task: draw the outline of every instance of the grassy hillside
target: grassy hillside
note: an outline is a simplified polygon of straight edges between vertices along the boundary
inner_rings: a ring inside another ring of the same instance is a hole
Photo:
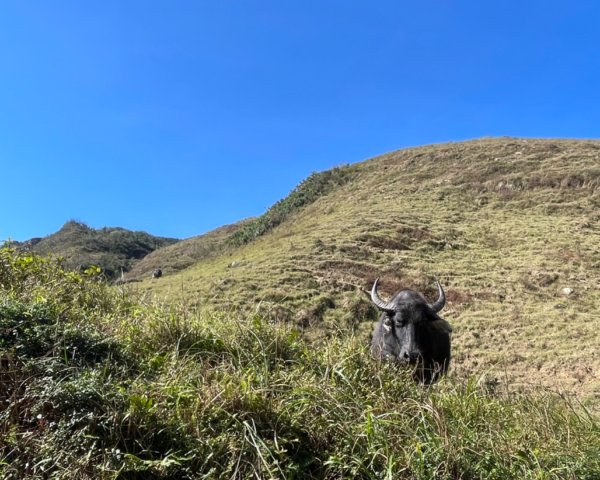
[[[175,302],[164,306],[137,299],[128,286],[110,287],[94,275],[66,271],[55,261],[0,248],[0,477],[7,480],[36,479],[90,480],[117,479],[339,479],[343,478],[419,480],[447,478],[503,480],[508,479],[596,479],[600,470],[600,434],[597,418],[564,398],[538,391],[533,395],[508,393],[479,376],[454,375],[429,388],[416,385],[404,371],[372,361],[362,339],[353,335],[337,336],[314,348],[289,324],[271,322],[257,314],[234,315],[229,311],[212,313]]]
[[[185,240],[179,243],[156,251],[149,255],[140,262],[127,274],[127,280],[132,281],[150,278],[150,274],[154,268],[161,267],[164,274],[172,274],[198,263],[202,262],[220,255],[225,257],[234,253],[238,247],[245,245],[268,233],[306,206],[310,204],[349,181],[355,170],[346,166],[319,173],[313,173],[297,187],[285,198],[276,203],[260,217],[243,220],[235,224],[222,227],[202,235]],[[239,266],[237,261],[231,261],[230,267]]]
[[[126,273],[141,259],[155,250],[176,243],[177,239],[152,236],[148,233],[131,231],[121,228],[110,228],[94,229],[80,222],[74,221],[69,221],[58,231],[46,237],[33,239],[26,242],[13,244],[16,246],[43,255],[53,254],[64,258],[64,264],[66,268],[78,270],[82,270],[93,265],[101,267],[105,275],[111,280],[120,277],[122,269]]]
[[[164,275],[171,275],[197,263],[214,257],[225,252],[229,244],[229,240],[248,223],[252,221],[251,219],[218,228],[205,234],[190,238],[181,241],[156,250],[150,253],[138,262],[137,261],[126,275],[126,281],[136,281],[150,278],[153,270],[160,267]]]
[[[443,313],[454,327],[452,376],[486,372],[490,382],[519,391],[540,385],[578,395],[595,404],[600,387],[600,336],[597,332],[600,308],[600,141],[543,140],[500,138],[405,149],[344,168],[344,178],[294,208],[289,208],[281,221],[245,242],[229,246],[222,254],[209,256],[178,274],[140,284],[141,291],[167,301],[181,300],[247,314],[253,311],[300,327],[314,340],[353,332],[366,343],[377,314],[364,293],[376,277],[382,277],[381,294],[390,295],[404,286],[435,296],[434,277],[439,277],[447,291],[449,302]]]

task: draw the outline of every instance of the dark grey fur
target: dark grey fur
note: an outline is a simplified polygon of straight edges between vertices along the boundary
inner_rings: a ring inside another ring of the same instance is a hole
[[[450,362],[451,350],[451,335],[452,329],[448,322],[441,318],[438,314],[445,304],[445,295],[441,286],[438,281],[439,296],[438,300],[432,304],[428,303],[422,294],[412,290],[403,290],[396,294],[391,301],[385,302],[378,296],[377,289],[378,280],[375,280],[371,294],[372,302],[383,312],[374,330],[371,346],[371,352],[374,358],[381,360],[389,360],[399,365],[412,367],[413,371],[413,376],[416,381],[428,384],[434,382],[447,371]]]

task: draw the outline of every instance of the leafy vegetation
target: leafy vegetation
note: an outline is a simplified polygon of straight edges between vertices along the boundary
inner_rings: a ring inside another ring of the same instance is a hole
[[[0,250],[0,476],[5,479],[55,479],[348,478],[431,479],[436,478],[527,479],[596,478],[600,469],[600,432],[597,418],[562,397],[548,394],[524,395],[502,391],[483,377],[451,377],[428,389],[414,384],[407,373],[369,359],[363,340],[350,333],[325,341],[315,349],[290,325],[272,322],[253,313],[244,316],[193,308],[188,305],[146,303],[124,287],[108,287],[93,269],[82,273],[64,271],[60,262],[5,248]]]

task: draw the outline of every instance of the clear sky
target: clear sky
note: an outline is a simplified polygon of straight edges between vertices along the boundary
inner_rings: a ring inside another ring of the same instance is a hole
[[[492,136],[600,138],[600,1],[460,1],[162,0],[42,1],[3,0],[0,6],[0,239],[22,240],[55,232],[69,219],[81,220],[93,227],[118,226],[181,239],[261,213],[311,173],[408,146]]]

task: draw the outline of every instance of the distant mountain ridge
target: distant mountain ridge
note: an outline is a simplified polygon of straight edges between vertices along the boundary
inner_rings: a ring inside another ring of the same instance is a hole
[[[142,231],[133,231],[118,227],[107,227],[95,229],[79,221],[71,220],[63,225],[59,231],[45,237],[38,237],[22,242],[10,242],[11,246],[21,249],[26,249],[41,255],[53,254],[64,258],[64,266],[71,269],[84,269],[92,265],[99,266],[110,280],[120,277],[122,271],[127,272],[139,261],[153,251],[179,242],[179,239],[154,236]]]

